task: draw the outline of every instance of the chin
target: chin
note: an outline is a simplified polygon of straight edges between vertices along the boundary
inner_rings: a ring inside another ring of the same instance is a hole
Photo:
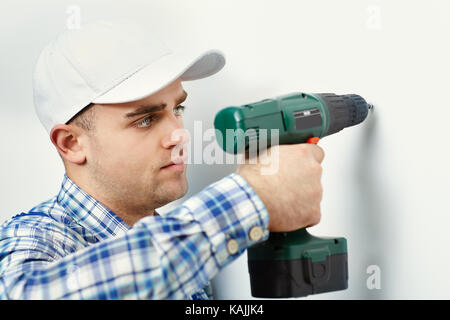
[[[184,177],[183,179],[179,181],[175,181],[167,185],[167,194],[171,196],[172,200],[169,201],[174,201],[183,197],[187,193],[188,189],[187,181]]]

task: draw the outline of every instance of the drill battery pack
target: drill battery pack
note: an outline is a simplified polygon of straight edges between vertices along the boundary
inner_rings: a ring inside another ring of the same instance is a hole
[[[252,296],[263,298],[279,298],[302,297],[313,294],[342,290],[348,288],[348,273],[347,242],[345,238],[321,238],[313,236],[303,229],[292,232],[271,233],[267,241],[253,246],[248,249],[248,266],[249,270]]]

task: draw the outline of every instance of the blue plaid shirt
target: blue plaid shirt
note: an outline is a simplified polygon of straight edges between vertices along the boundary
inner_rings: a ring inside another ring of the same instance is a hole
[[[247,248],[257,242],[250,239],[249,232],[254,226],[260,226],[264,232],[259,242],[268,239],[268,213],[263,203],[247,182],[237,174],[233,173],[207,187],[167,214],[150,216],[141,219],[131,228],[119,217],[81,189],[65,175],[58,195],[24,213],[18,215],[3,223],[0,229],[0,298],[5,299],[209,299],[205,289],[219,270],[237,258]],[[228,244],[232,238],[238,247],[230,251]]]

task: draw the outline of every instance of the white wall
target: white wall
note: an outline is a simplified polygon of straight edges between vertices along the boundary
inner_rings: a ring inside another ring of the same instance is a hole
[[[72,4],[81,8],[81,22],[113,17],[131,17],[157,28],[168,44],[175,48],[190,46],[214,47],[223,50],[227,57],[227,66],[215,77],[183,84],[189,93],[186,126],[192,130],[192,120],[203,120],[203,128],[211,127],[215,112],[228,105],[241,104],[296,91],[347,93],[358,93],[377,106],[372,118],[362,125],[345,130],[320,142],[326,153],[323,178],[324,191],[322,223],[310,230],[313,234],[345,236],[349,244],[349,290],[313,296],[308,299],[377,299],[450,298],[450,280],[446,273],[450,268],[450,255],[447,243],[450,220],[448,201],[450,185],[448,138],[450,107],[448,98],[450,66],[449,60],[450,4],[444,0],[413,1],[361,0],[332,1],[193,0],[123,1],[68,1],[64,0],[18,1],[2,0],[0,26],[0,109],[0,195],[1,199],[0,222],[55,195],[62,179],[63,166],[34,113],[32,102],[31,72],[41,48],[66,26],[67,8]],[[218,297],[232,299],[251,298],[245,254],[220,273],[214,281]],[[190,190],[186,198],[233,170],[233,166],[192,165],[188,170]],[[381,271],[381,290],[368,290],[366,282],[369,276],[366,272],[369,265],[378,265]],[[169,209],[183,199],[164,208]]]

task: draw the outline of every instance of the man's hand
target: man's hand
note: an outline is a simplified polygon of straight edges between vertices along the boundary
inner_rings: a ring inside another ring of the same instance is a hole
[[[265,205],[269,213],[269,231],[274,232],[286,232],[319,224],[321,216],[320,205],[322,197],[322,186],[320,181],[322,172],[321,164],[324,157],[324,152],[322,148],[313,144],[297,144],[293,145],[282,145],[269,148],[267,155],[259,158],[256,164],[249,164],[247,158],[245,164],[240,164],[236,172],[244,178],[254,189]],[[272,165],[272,161],[278,161],[277,172],[270,175],[261,174],[261,169]],[[278,157],[271,156],[278,151]]]

